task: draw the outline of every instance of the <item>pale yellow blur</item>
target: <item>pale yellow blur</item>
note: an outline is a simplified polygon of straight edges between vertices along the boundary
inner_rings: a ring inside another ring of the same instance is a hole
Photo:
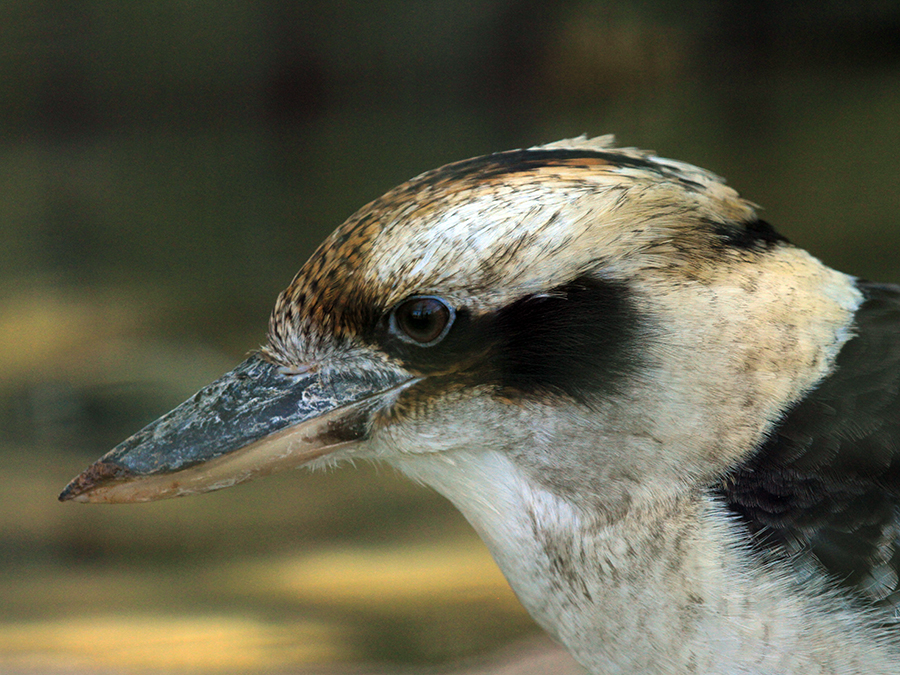
[[[259,671],[312,663],[319,663],[348,655],[336,627],[311,622],[286,625],[273,625],[245,617],[211,616],[154,616],[108,615],[0,625],[0,669],[26,668],[30,671],[40,668],[50,671],[113,670],[117,672],[168,671],[207,673]]]
[[[420,545],[385,549],[348,548],[324,551],[315,555],[287,558],[279,561],[238,566],[232,572],[230,583],[239,588],[243,586],[309,602],[357,606],[382,604],[393,607],[457,603],[490,600],[513,612],[522,611],[513,592],[486,550],[480,544],[467,540],[444,542],[431,546]]]

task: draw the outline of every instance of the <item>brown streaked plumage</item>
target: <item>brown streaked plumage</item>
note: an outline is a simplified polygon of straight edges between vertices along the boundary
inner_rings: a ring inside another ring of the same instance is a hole
[[[755,208],[710,172],[634,149],[614,149],[609,138],[579,139],[458,162],[421,175],[362,208],[323,243],[277,300],[264,350],[108,454],[67,487],[61,498],[85,501],[139,501],[224,487],[287,467],[361,458],[384,460],[449,497],[478,530],[525,607],[593,673],[891,673],[900,671],[897,618],[900,593],[900,365],[900,289],[863,283],[823,265],[759,220]]]
[[[753,208],[712,174],[678,162],[652,163],[639,150],[611,150],[602,142],[545,145],[548,150],[521,151],[463,161],[423,174],[367,205],[334,232],[318,249],[279,298],[272,317],[271,354],[276,358],[293,349],[287,344],[293,335],[303,335],[305,349],[310,350],[309,339],[321,329],[331,338],[360,333],[372,307],[382,310],[411,293],[456,286],[482,309],[494,308],[533,290],[542,290],[548,281],[564,281],[596,263],[600,254],[612,261],[643,249],[659,257],[684,251],[681,261],[695,266],[698,256],[715,249],[712,240],[724,236],[716,230],[755,220]],[[643,212],[649,228],[645,230],[636,222],[606,229],[592,228],[584,215],[607,211],[611,221]],[[511,227],[500,237],[491,214],[504,207],[528,216],[531,227]],[[457,216],[460,207],[473,212],[460,228],[448,232],[445,226]],[[571,238],[578,237],[578,254],[573,254]],[[560,225],[575,230],[560,238]],[[478,223],[479,207],[488,217]],[[491,298],[489,307],[482,307],[485,295]],[[498,296],[506,284],[513,287]]]

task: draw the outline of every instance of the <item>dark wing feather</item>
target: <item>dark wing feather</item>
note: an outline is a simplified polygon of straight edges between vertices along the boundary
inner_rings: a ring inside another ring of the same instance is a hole
[[[900,286],[859,283],[866,300],[856,314],[855,335],[840,351],[834,372],[787,413],[752,459],[734,471],[723,484],[723,496],[730,507],[754,533],[754,541],[766,549],[787,551],[800,565],[814,561],[863,597],[882,606],[900,608],[900,402]]]

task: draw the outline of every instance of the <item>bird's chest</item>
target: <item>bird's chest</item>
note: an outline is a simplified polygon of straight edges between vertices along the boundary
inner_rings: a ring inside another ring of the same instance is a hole
[[[705,621],[704,600],[692,586],[696,575],[690,571],[691,560],[668,541],[675,533],[628,533],[612,528],[592,529],[575,516],[556,509],[548,513],[546,504],[537,503],[523,510],[519,519],[496,541],[483,534],[497,562],[525,607],[542,627],[564,644],[582,664],[597,672],[655,672],[661,652],[672,662],[692,663],[701,670],[710,657],[693,640]]]
[[[698,663],[697,672],[701,672],[708,657],[694,652],[704,604],[696,589],[701,571],[690,569],[696,558],[696,514],[668,507],[665,514],[651,513],[645,520],[628,518],[616,524],[600,523],[587,512],[561,496],[545,489],[511,464],[506,454],[487,452],[455,455],[451,472],[438,457],[420,457],[397,465],[405,473],[438,489],[460,509],[483,539],[524,606],[540,626],[566,646],[575,657],[593,672],[659,672],[652,661],[665,651],[667,659]]]
[[[456,454],[451,465],[437,457],[422,456],[396,465],[411,476],[431,485],[448,497],[476,528],[528,612],[592,673],[714,673],[721,675],[736,673],[854,673],[896,672],[885,668],[885,656],[872,650],[872,641],[861,650],[856,630],[824,605],[808,603],[785,583],[786,569],[750,568],[726,516],[716,503],[696,494],[639,505],[635,500],[619,519],[600,519],[556,493],[547,491],[514,467],[503,453]]]

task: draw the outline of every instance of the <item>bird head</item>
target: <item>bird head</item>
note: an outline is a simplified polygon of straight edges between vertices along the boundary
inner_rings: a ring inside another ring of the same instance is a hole
[[[638,500],[714,481],[755,447],[786,408],[830,370],[859,297],[847,277],[829,269],[776,234],[738,194],[712,173],[640,150],[612,148],[610,138],[582,138],[467,160],[421,174],[359,210],[320,246],[275,303],[267,344],[242,364],[111,451],[69,484],[60,499],[104,502],[143,501],[222,488],[289,467],[322,465],[357,458],[386,460],[458,500],[478,489],[477,499],[489,503],[493,471],[502,466],[557,495],[570,496],[612,517]]]

